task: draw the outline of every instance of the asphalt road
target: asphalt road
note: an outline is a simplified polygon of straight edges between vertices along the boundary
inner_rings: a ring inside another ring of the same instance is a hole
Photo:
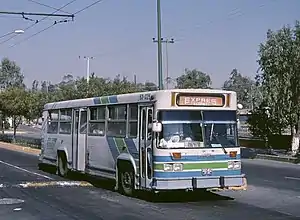
[[[243,172],[249,176],[249,184],[265,187],[270,187],[283,190],[290,190],[296,192],[300,195],[300,165],[286,163],[282,162],[262,160],[244,160]]]
[[[220,196],[223,192],[218,194],[206,193],[183,193],[175,192],[162,194],[160,199],[156,199],[156,202],[148,201],[150,197],[148,194],[141,195],[141,198],[131,198],[125,197],[113,191],[109,182],[104,181],[99,185],[82,187],[70,186],[21,187],[18,184],[26,182],[47,182],[55,180],[72,181],[63,179],[49,172],[48,173],[38,170],[37,165],[37,157],[28,154],[10,151],[0,148],[0,188],[0,219],[15,220],[58,219],[62,220],[69,219],[85,219],[89,220],[98,219],[105,219],[109,220],[122,219],[129,219],[133,220],[149,218],[159,219],[199,219],[203,220],[230,219],[261,219],[265,220],[270,219],[299,219],[300,215],[299,209],[300,199],[296,200],[291,199],[295,207],[292,213],[279,210],[283,205],[281,200],[283,194],[289,191],[294,192],[296,196],[299,191],[292,189],[281,189],[281,186],[276,188],[276,185],[265,185],[264,181],[261,181],[259,175],[266,178],[274,178],[275,183],[278,177],[270,177],[265,174],[277,169],[275,165],[266,164],[253,165],[253,162],[246,162],[244,166],[245,171],[249,172],[249,184],[257,188],[251,188],[250,192],[226,192],[231,198]],[[267,189],[269,194],[280,192],[278,195],[274,194],[278,201],[276,208],[264,207],[253,200],[261,198],[267,199],[267,195],[260,195],[262,188]],[[256,170],[262,167],[267,170],[257,176]],[[286,167],[279,165],[281,169],[288,171],[291,167]],[[278,175],[275,170],[274,175]],[[76,175],[76,178],[82,178]]]

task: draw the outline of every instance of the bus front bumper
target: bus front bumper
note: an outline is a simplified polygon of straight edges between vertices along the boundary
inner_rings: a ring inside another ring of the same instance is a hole
[[[151,187],[154,190],[176,190],[185,189],[189,190],[198,189],[210,189],[215,190],[222,189],[245,190],[247,189],[247,182],[246,178],[244,174],[240,175],[230,176],[209,176],[193,178],[153,178],[152,182]]]

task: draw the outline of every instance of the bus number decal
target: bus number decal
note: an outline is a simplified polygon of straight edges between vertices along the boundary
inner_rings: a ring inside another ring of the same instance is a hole
[[[151,93],[146,93],[148,94],[140,94],[139,101],[147,101],[151,100]]]

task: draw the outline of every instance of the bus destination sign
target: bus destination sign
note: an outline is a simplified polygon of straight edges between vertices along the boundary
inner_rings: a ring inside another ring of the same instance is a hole
[[[179,94],[177,97],[177,105],[180,106],[194,106],[219,107],[223,107],[224,105],[224,97],[222,96],[217,96],[199,95],[195,95],[193,94],[189,95],[183,94]]]

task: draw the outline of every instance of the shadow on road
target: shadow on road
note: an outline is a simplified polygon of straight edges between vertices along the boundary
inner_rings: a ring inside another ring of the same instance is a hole
[[[162,192],[155,194],[156,193],[142,192],[140,193],[139,198],[149,202],[158,203],[176,203],[195,202],[199,202],[216,201],[233,200],[233,198],[228,197],[219,195],[205,190],[197,190],[188,192],[180,190],[174,190],[176,191]]]
[[[230,200],[235,200],[230,197],[222,196],[218,194],[204,190],[197,190],[188,192],[180,190],[175,190],[173,191],[168,191],[156,193],[152,192],[142,191],[138,191],[134,197],[148,202],[157,203],[174,203],[195,202],[219,201]],[[74,172],[70,172],[67,178],[68,180],[77,181],[84,181],[88,182],[97,188],[106,189],[104,190],[114,191],[115,181],[111,180],[104,179],[97,177],[86,175]],[[54,174],[56,173],[55,167],[46,167],[44,166],[39,168],[46,172]]]

